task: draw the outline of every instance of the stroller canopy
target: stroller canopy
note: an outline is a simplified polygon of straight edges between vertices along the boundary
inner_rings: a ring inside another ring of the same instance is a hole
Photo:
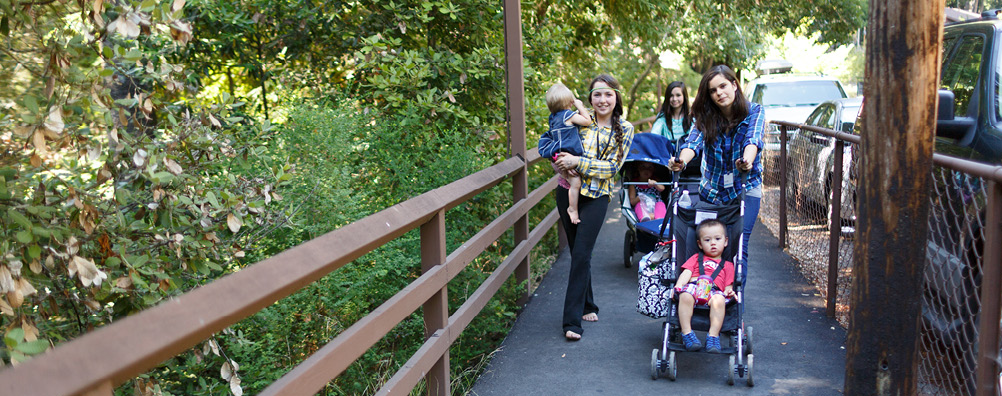
[[[663,182],[667,182],[671,181],[671,174],[669,166],[669,162],[672,157],[670,153],[669,146],[671,143],[668,139],[660,135],[653,133],[637,133],[628,152],[623,166],[621,172],[627,182],[635,176],[634,170],[638,162],[646,162],[654,164],[656,169],[655,174],[659,181]]]

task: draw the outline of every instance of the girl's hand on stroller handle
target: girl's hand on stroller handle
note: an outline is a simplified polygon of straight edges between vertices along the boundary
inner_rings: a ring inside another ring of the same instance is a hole
[[[669,168],[674,172],[678,172],[685,168],[686,164],[680,159],[676,157],[674,157],[670,159],[670,163]]]

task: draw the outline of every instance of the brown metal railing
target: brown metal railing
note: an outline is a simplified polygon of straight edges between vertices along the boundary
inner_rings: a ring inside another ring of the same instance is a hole
[[[555,176],[518,202],[446,257],[444,213],[540,160],[536,150],[530,150],[528,161],[516,156],[452,183],[396,205],[276,255],[143,312],[94,331],[19,365],[0,372],[0,395],[112,395],[114,387],[158,366],[161,362],[186,351],[211,336],[415,228],[420,228],[423,275],[342,333],[261,393],[265,395],[312,395],[319,391],[404,319],[423,306],[429,335],[424,345],[378,392],[383,395],[407,393],[424,377],[430,394],[448,394],[448,348],[518,267],[528,265],[527,254],[557,222],[556,210],[552,211],[512,250],[505,260],[453,315],[449,316],[446,295],[447,283],[550,193],[556,186]]]
[[[941,210],[943,216],[963,216],[972,219],[954,228],[965,229],[968,249],[979,249],[969,254],[979,263],[963,263],[973,268],[961,273],[962,279],[927,276],[926,283],[940,282],[943,289],[956,288],[956,284],[969,285],[966,290],[981,290],[971,297],[975,302],[964,300],[961,309],[975,311],[965,318],[962,313],[955,316],[968,322],[960,327],[970,329],[957,339],[944,341],[924,327],[920,346],[923,351],[920,378],[928,382],[919,388],[926,394],[962,394],[997,395],[1000,373],[1000,320],[1002,316],[1002,204],[1002,166],[994,166],[934,153],[933,162],[943,173],[977,180],[965,190],[985,189],[983,201],[967,196],[967,200],[984,206],[969,204],[968,213],[957,213]],[[860,144],[862,139],[857,135],[795,123],[773,121],[780,129],[780,157],[771,162],[779,168],[778,181],[772,181],[779,188],[778,231],[780,246],[795,251],[790,234],[788,206],[793,205],[800,234],[805,233],[804,219],[814,217],[803,208],[803,198],[796,196],[789,200],[790,177],[788,168],[797,165],[797,161],[789,156],[788,129],[809,131],[835,139],[831,175],[830,208],[827,212],[827,276],[807,276],[817,281],[827,278],[819,287],[825,292],[828,316],[836,316],[836,305],[843,305],[846,312],[850,308],[847,301],[836,302],[840,297],[848,294],[848,290],[840,290],[839,285],[848,285],[844,277],[851,276],[851,246],[844,243],[845,234],[842,229],[842,197],[849,195],[841,192],[843,186],[856,187],[843,182],[845,170],[854,170],[855,163],[843,165],[843,151],[847,143]],[[935,306],[940,300],[927,298],[923,301],[928,311],[942,311],[953,314],[949,309]],[[930,234],[930,238],[965,239],[959,236]],[[947,194],[933,197],[939,201],[957,199]],[[939,184],[962,183],[941,178],[935,178]],[[980,248],[972,239],[984,238]],[[941,365],[941,361],[954,361],[948,367]],[[773,216],[767,211],[762,212],[763,217]],[[853,207],[856,203],[847,201],[846,206]],[[805,254],[804,257],[814,257],[818,254]],[[931,261],[928,265],[942,265]],[[964,334],[976,333],[972,337]],[[980,280],[976,275],[980,270]]]

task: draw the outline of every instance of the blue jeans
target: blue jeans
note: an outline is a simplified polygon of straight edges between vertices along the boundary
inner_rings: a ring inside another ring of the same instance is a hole
[[[760,210],[761,197],[756,197],[745,195],[745,202],[743,231],[743,242],[741,254],[742,261],[742,284],[745,283],[747,275],[748,249],[751,235],[754,226],[757,220],[757,216]]]

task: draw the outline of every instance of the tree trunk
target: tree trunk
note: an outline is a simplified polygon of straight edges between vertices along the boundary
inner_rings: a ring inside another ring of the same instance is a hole
[[[658,54],[648,54],[649,58],[645,69],[633,83],[629,91],[627,108],[626,109],[626,114],[630,116],[634,115],[633,109],[636,99],[638,87],[641,85],[654,66],[659,60]]]
[[[933,140],[936,118],[937,92],[945,1],[871,0],[866,53],[865,103],[861,146],[857,235],[854,246],[854,256],[845,394],[860,395],[916,395],[917,347],[922,301],[932,164]]]

